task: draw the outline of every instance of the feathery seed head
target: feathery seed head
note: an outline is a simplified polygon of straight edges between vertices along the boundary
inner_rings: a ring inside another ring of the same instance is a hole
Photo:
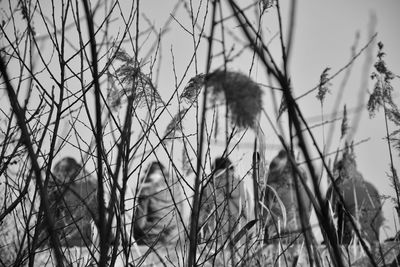
[[[258,116],[262,108],[262,91],[258,84],[253,81],[247,76],[239,72],[216,70],[208,75],[206,78],[207,85],[211,87],[211,94],[214,102],[224,97],[227,105],[231,114],[231,123],[241,128],[255,128]]]

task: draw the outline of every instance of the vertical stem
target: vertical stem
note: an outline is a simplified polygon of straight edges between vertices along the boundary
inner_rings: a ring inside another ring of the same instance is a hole
[[[324,117],[323,104],[323,100],[321,100],[321,112],[322,130],[322,145],[323,143],[322,153],[325,160],[325,156],[327,149],[325,138],[325,126]],[[322,166],[320,175],[319,177],[318,184],[320,184],[321,183],[324,171],[324,169]]]
[[[206,80],[203,95],[203,99],[201,117],[200,138],[199,142],[199,146],[197,158],[196,175],[194,187],[193,208],[191,217],[190,236],[189,235],[190,240],[188,260],[188,266],[196,266],[197,233],[199,212],[200,202],[199,204],[200,196],[200,184],[202,176],[202,163],[203,143],[205,131],[206,109],[208,85]],[[212,49],[213,39],[215,24],[216,8],[216,4],[218,0],[214,0],[212,6],[213,10],[212,15],[210,36],[208,38],[208,50],[206,71],[206,75],[208,74],[211,66],[212,56]]]
[[[96,115],[96,132],[95,136],[97,153],[97,164],[98,188],[97,197],[99,213],[99,220],[98,224],[100,235],[100,257],[99,266],[106,266],[109,239],[108,241],[107,237],[106,229],[105,212],[104,193],[103,182],[102,157],[102,128],[101,115],[102,117],[100,95],[101,93],[99,81],[97,59],[96,43],[94,31],[94,24],[91,12],[90,13],[88,0],[83,1],[88,27],[92,57],[92,74],[94,86],[95,103]]]
[[[252,176],[253,180],[254,206],[254,219],[257,220],[258,218],[258,204],[260,200],[259,199],[258,189],[259,181],[259,170],[260,162],[259,155],[257,149],[257,137],[256,137],[254,142],[253,157],[253,162],[252,166],[253,170]]]
[[[231,262],[231,266],[236,266],[235,255],[235,248],[233,242],[233,227],[231,218],[234,216],[230,207],[231,197],[231,192],[234,189],[233,184],[230,183],[229,171],[227,169],[225,180],[226,178],[226,186],[228,187],[226,191],[227,192],[225,198],[227,202],[228,214],[228,221],[229,241],[229,245]],[[219,15],[221,20],[220,24],[221,28],[222,50],[224,62],[224,71],[226,76],[227,68],[227,60],[225,44],[225,39],[224,20],[222,11],[222,6],[219,1]],[[225,148],[228,152],[229,146],[229,107],[228,98],[225,93]]]

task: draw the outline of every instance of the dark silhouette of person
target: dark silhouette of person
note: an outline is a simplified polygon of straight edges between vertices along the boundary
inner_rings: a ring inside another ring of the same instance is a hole
[[[94,177],[90,176],[76,160],[70,157],[65,157],[55,164],[53,171],[53,176],[50,180],[47,187],[51,216],[54,216],[55,225],[54,225],[57,235],[59,236],[61,245],[65,247],[71,247],[75,246],[82,247],[89,247],[92,243],[92,221],[96,223],[99,219],[98,214],[97,195],[97,183]],[[48,238],[46,229],[42,224],[41,240],[47,242]]]
[[[346,143],[346,147],[342,154],[342,158],[334,163],[334,174],[335,182],[344,200],[344,206],[340,199],[332,184],[328,189],[327,198],[331,203],[337,222],[337,233],[339,242],[348,246],[355,235],[354,229],[349,218],[345,213],[345,207],[356,222],[362,238],[371,245],[376,245],[379,241],[379,234],[380,228],[383,222],[382,207],[381,199],[377,190],[372,184],[366,181],[357,169],[354,153],[351,146],[350,148]]]
[[[273,243],[276,241],[289,243],[294,242],[300,242],[303,240],[301,228],[300,208],[305,218],[309,219],[311,203],[303,185],[299,178],[298,174],[293,169],[292,164],[288,158],[287,152],[282,149],[273,159],[270,164],[265,193],[264,203],[266,208],[265,215],[265,231],[264,242],[268,244]],[[307,178],[304,170],[299,169],[303,180]],[[297,195],[296,188],[298,188],[300,199]],[[293,179],[297,178],[297,182]]]

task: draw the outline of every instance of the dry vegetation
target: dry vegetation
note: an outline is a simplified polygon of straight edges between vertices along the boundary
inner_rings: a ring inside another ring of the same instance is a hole
[[[357,167],[353,141],[348,138],[349,120],[345,105],[342,117],[328,122],[324,120],[324,103],[338,74],[350,68],[354,61],[376,42],[375,34],[342,69],[334,73],[329,67],[322,72],[317,86],[296,99],[289,72],[296,5],[290,6],[291,16],[283,23],[279,1],[250,1],[247,7],[234,0],[194,1],[177,1],[162,29],[157,29],[148,14],[142,12],[142,1],[63,1],[1,1],[0,58],[0,266],[189,266],[397,266],[400,259],[400,248],[396,238],[384,242],[379,234],[382,223],[382,198],[373,185],[365,181]],[[385,47],[380,41],[374,49],[377,55],[372,76],[373,90],[366,108],[372,117],[383,109],[390,162],[389,181],[393,187],[393,194],[389,197],[400,216],[400,185],[394,164],[399,152],[400,112],[393,99],[392,81],[398,78],[385,63]],[[191,43],[189,60],[178,64],[179,53],[171,48],[167,56],[163,41],[171,29],[185,32]],[[330,153],[325,142],[319,147],[312,129],[341,122],[339,145]],[[321,124],[310,126],[297,101],[312,92],[321,104]],[[280,147],[271,163],[266,159],[266,133],[275,135]],[[276,19],[277,36],[263,32],[263,19],[266,15]],[[244,142],[250,140],[252,160],[236,157]],[[252,59],[247,73],[239,65],[242,56]],[[173,90],[165,89],[161,81],[166,76],[175,82]],[[254,81],[254,68],[258,68],[258,73],[265,85]],[[328,181],[328,192],[320,187],[321,179]],[[278,53],[271,51],[270,43],[276,45]],[[322,243],[315,236],[320,230]],[[264,107],[273,105],[273,113]],[[239,164],[245,172],[239,173]]]

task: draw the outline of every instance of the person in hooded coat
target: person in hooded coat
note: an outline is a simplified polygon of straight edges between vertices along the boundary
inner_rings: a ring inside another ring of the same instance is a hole
[[[381,199],[377,190],[372,184],[366,181],[357,169],[354,153],[351,146],[350,148],[347,144],[340,160],[335,162],[334,167],[334,182],[337,186],[344,201],[344,206],[337,193],[334,189],[332,184],[328,189],[327,198],[331,204],[334,214],[337,219],[337,231],[338,239],[340,244],[349,245],[355,234],[354,229],[349,218],[345,213],[345,207],[346,207],[356,223],[360,232],[362,238],[371,245],[379,244],[379,232],[383,222],[382,207]]]
[[[146,245],[148,246],[176,244],[182,237],[185,232],[182,226],[181,216],[183,200],[183,193],[179,184],[171,179],[163,165],[156,161],[150,164],[139,186],[138,191],[138,195],[134,215],[134,237],[138,245]]]
[[[229,159],[225,157],[221,157],[216,159],[213,165],[213,171],[211,175],[204,185],[201,195],[200,217],[199,224],[203,229],[202,237],[199,241],[208,243],[217,241],[221,245],[234,236],[249,219],[248,198],[244,183],[240,178],[236,176],[234,167]]]
[[[53,179],[50,179],[47,188],[50,207],[50,213],[54,216],[55,226],[55,230],[60,239],[61,246],[66,247],[89,247],[92,243],[92,222],[97,223],[99,219],[98,215],[97,194],[97,183],[94,177],[90,176],[76,160],[70,157],[65,157],[55,164],[53,171]],[[43,225],[39,240],[41,245],[49,243],[46,227]]]
[[[266,209],[265,213],[265,232],[264,241],[267,245],[275,242],[275,241],[291,243],[292,242],[300,242],[303,240],[301,227],[300,208],[304,217],[308,220],[310,215],[311,203],[303,185],[299,178],[295,173],[286,151],[282,149],[270,163],[265,193],[264,204]],[[306,173],[300,168],[302,179],[306,180]],[[300,199],[297,195],[296,188],[298,187]],[[294,179],[297,178],[297,184]]]

